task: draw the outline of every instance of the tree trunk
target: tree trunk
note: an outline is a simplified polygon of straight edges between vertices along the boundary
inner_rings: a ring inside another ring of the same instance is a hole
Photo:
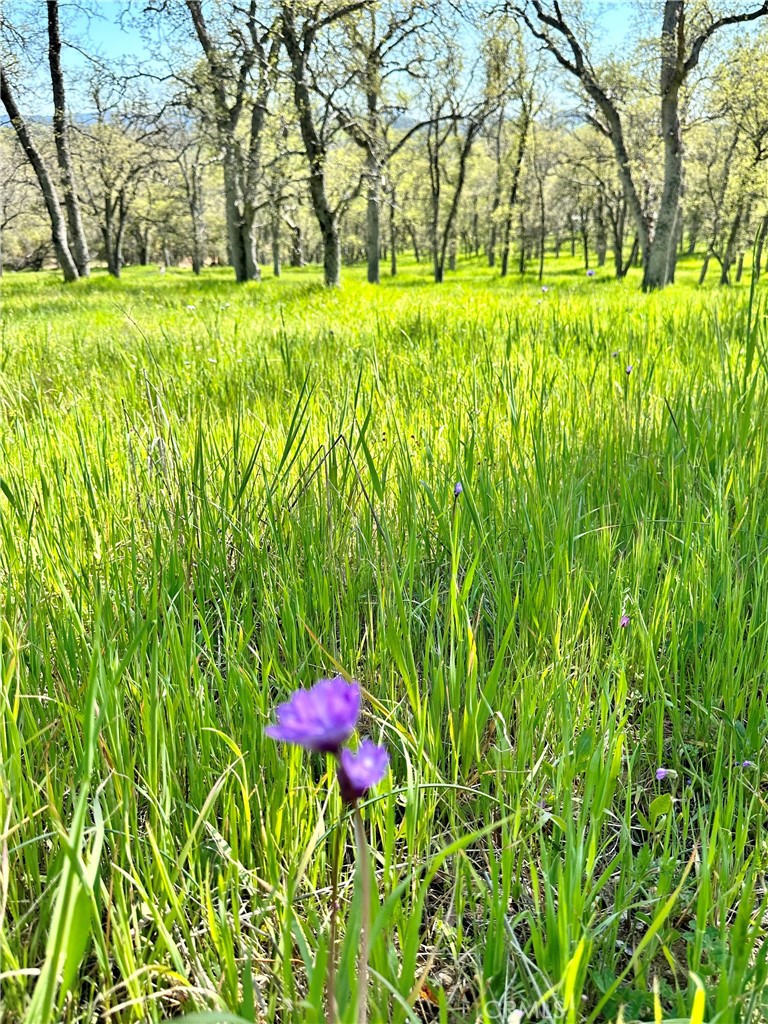
[[[414,253],[414,259],[417,264],[421,262],[418,238],[414,225],[410,221],[406,221],[406,227],[411,239],[412,246]]]
[[[681,207],[678,205],[676,212],[672,233],[669,240],[669,245],[667,259],[666,284],[673,284],[675,279],[675,275],[680,228],[682,217]]]
[[[257,250],[257,241],[255,229],[255,210],[249,202],[245,201],[240,219],[240,229],[241,247],[245,258],[246,280],[251,281],[261,281],[260,259]]]
[[[457,237],[455,227],[450,234],[448,246],[448,270],[451,272],[455,272],[457,263]]]
[[[518,268],[520,276],[524,274],[526,269],[526,230],[524,212],[522,206],[519,211],[519,231],[520,247]]]
[[[711,255],[709,251],[706,254],[703,262],[698,280],[698,285],[701,286],[703,285],[707,275]]]
[[[190,211],[193,231],[193,271],[196,275],[200,274],[206,258],[206,229],[204,217],[203,184],[201,179],[202,169],[198,166],[193,166],[191,173]]]
[[[433,218],[431,228],[431,241],[433,257],[433,274],[435,283],[442,283],[444,275],[444,255],[441,259],[441,253],[438,238],[438,232],[437,215],[433,212]]]
[[[324,282],[327,287],[338,287],[340,283],[341,254],[340,237],[336,220],[334,217],[323,233],[323,254]]]
[[[274,202],[271,217],[271,242],[273,273],[274,277],[280,277],[281,273],[280,225],[280,206],[279,202]]]
[[[589,232],[587,214],[586,210],[580,210],[580,231],[582,243],[585,270],[589,270]]]
[[[281,11],[283,29],[282,38],[290,62],[295,106],[309,167],[309,193],[323,241],[324,251],[324,278],[326,287],[338,287],[340,283],[340,269],[341,259],[337,212],[331,206],[327,196],[325,176],[326,162],[326,147],[314,123],[313,110],[306,68],[307,53],[310,43],[309,37],[302,43],[297,36],[292,3],[282,3]]]
[[[150,228],[148,227],[143,231],[138,231],[139,253],[139,266],[147,266],[149,262],[150,250]]]
[[[647,291],[664,287],[669,281],[670,249],[675,243],[675,231],[682,184],[682,144],[678,106],[679,90],[681,82],[678,61],[679,40],[683,38],[684,7],[681,0],[666,0],[662,28],[661,111],[661,125],[664,144],[664,180],[655,228],[644,265],[643,290]]]
[[[372,284],[380,284],[380,253],[380,197],[381,185],[378,161],[373,148],[369,145],[366,161],[367,194],[366,225],[367,281]]]
[[[743,214],[743,204],[739,201],[727,240],[725,251],[721,266],[721,270],[720,285],[730,285],[730,269],[734,261],[737,242]]]
[[[89,253],[76,189],[66,116],[66,104],[63,73],[61,63],[61,43],[58,12],[58,0],[47,0],[49,51],[49,61],[54,104],[53,131],[63,190],[63,198],[72,245],[71,249],[80,277],[89,276]]]
[[[639,237],[635,235],[629,257],[622,271],[621,277],[625,277],[629,269],[634,265],[636,265],[636,260],[638,259],[640,246]]]
[[[697,210],[691,216],[688,234],[688,242],[685,251],[686,255],[693,256],[695,252],[701,225],[701,217]]]
[[[539,177],[538,182],[539,216],[539,262],[538,279],[540,283],[543,279],[546,233],[545,202],[544,194],[543,180]]]
[[[594,211],[595,235],[595,246],[599,268],[605,265],[608,246],[602,195],[599,194]]]
[[[396,211],[396,191],[393,184],[391,191],[389,209],[390,260],[390,273],[393,278],[397,273],[397,256],[396,252],[397,238]]]
[[[516,155],[505,219],[503,223],[503,239],[502,244],[501,277],[507,276],[511,236],[511,230],[514,207],[517,200],[517,196],[530,123],[530,110],[528,105],[524,103],[521,115],[521,123],[518,138]]]
[[[242,244],[242,235],[240,229],[240,215],[237,188],[237,174],[235,164],[235,155],[231,150],[231,146],[225,146],[223,161],[223,170],[227,235],[229,254],[229,259],[234,271],[236,282],[241,283],[247,280],[246,261],[245,254]]]
[[[57,191],[48,169],[29,132],[28,127],[21,116],[2,66],[0,66],[0,97],[23,150],[35,173],[43,195],[51,225],[53,245],[66,282],[78,280],[79,273],[68,243],[66,225]]]
[[[303,239],[301,225],[289,222],[289,227],[291,234],[291,252],[290,265],[294,268],[301,268],[304,264]]]
[[[758,232],[754,266],[753,271],[756,280],[760,278],[762,262],[762,256],[766,238],[768,235],[768,214],[763,216]]]

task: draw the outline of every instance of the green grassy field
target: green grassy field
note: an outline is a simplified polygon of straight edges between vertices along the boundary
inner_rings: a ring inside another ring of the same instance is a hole
[[[292,689],[343,669],[365,687],[364,733],[389,746],[392,771],[365,807],[378,887],[371,955],[372,1021],[516,1021],[629,1021],[760,1022],[768,1019],[765,777],[768,773],[768,402],[764,287],[696,290],[693,263],[672,290],[647,297],[601,270],[594,280],[566,260],[548,265],[545,294],[533,277],[501,281],[474,263],[440,288],[418,267],[373,289],[355,268],[338,294],[322,291],[316,268],[237,288],[224,268],[203,274],[140,268],[66,287],[51,273],[3,279],[0,393],[0,973],[2,1021],[156,1021],[202,1010],[294,1024],[321,1020],[329,930],[331,846],[342,835],[340,1017],[354,1019],[356,923],[351,835],[326,758],[275,744],[262,731]]]

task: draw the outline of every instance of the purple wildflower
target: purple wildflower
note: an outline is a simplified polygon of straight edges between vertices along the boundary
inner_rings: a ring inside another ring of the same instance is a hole
[[[630,623],[630,617],[626,613],[622,615],[620,622],[620,626],[623,630],[628,627]]]
[[[463,492],[463,487],[460,481],[455,483],[454,490],[454,498],[458,498]]]
[[[361,744],[357,751],[353,752],[347,748],[341,751],[337,773],[342,799],[347,803],[353,803],[384,778],[389,766],[389,756],[385,747],[377,745],[367,738]]]
[[[626,366],[626,371],[625,371],[627,375],[631,374],[634,365],[630,364]]]
[[[595,275],[595,270],[593,269],[588,269],[586,272],[586,276],[589,277],[594,277]]]
[[[338,754],[341,746],[350,737],[356,726],[360,713],[361,696],[358,682],[347,683],[340,675],[330,679],[322,679],[308,690],[300,689],[294,692],[289,701],[278,706],[276,710],[277,723],[265,729],[266,735],[276,740],[299,745],[313,751]]]
[[[544,285],[540,288],[543,293],[547,293],[549,290],[548,286]]]
[[[656,771],[655,776],[657,781],[663,781],[667,776],[675,774],[672,770],[663,767],[659,767]]]
[[[750,760],[745,760],[741,762],[741,767],[750,768],[756,767],[756,763]]]

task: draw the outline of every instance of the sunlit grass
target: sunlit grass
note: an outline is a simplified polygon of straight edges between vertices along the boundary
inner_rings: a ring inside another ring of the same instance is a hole
[[[354,267],[338,294],[321,290],[316,267],[237,288],[226,269],[191,273],[138,268],[65,287],[51,273],[3,279],[0,396],[0,559],[3,703],[0,731],[0,979],[4,1020],[50,1011],[54,1020],[159,1020],[198,1008],[288,1022],[321,1021],[329,904],[331,830],[340,813],[330,765],[264,739],[273,706],[296,686],[343,668],[367,690],[365,732],[391,749],[392,773],[366,809],[381,899],[372,951],[372,1020],[507,1021],[513,1009],[558,1021],[654,1019],[654,986],[666,1019],[689,1019],[700,978],[710,1024],[766,1019],[765,924],[768,617],[768,393],[764,382],[765,306],[759,288],[750,321],[748,288],[696,290],[694,263],[682,265],[675,288],[649,297],[565,258],[547,263],[544,294],[534,274],[502,281],[477,260],[440,288],[422,263],[373,289]],[[339,1004],[349,1021],[356,1001],[354,907],[338,979]],[[345,909],[353,897],[350,834],[340,891]],[[758,351],[745,378],[749,331]]]

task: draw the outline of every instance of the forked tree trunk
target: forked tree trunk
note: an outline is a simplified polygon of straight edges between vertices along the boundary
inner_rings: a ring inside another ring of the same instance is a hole
[[[517,143],[517,148],[505,219],[503,223],[502,236],[501,277],[507,276],[511,239],[512,220],[520,182],[522,166],[525,152],[530,121],[530,112],[528,106],[524,103],[522,111],[522,118]]]
[[[325,175],[326,165],[326,146],[315,125],[306,64],[312,36],[302,40],[297,36],[294,11],[291,3],[281,3],[282,38],[291,66],[291,77],[298,120],[309,168],[309,193],[323,241],[324,284],[328,287],[338,287],[340,283],[341,254],[337,212],[332,207],[327,196]]]
[[[52,239],[58,262],[62,270],[65,281],[73,281],[79,279],[79,273],[68,243],[66,224],[55,184],[45,163],[31,136],[27,124],[22,118],[3,68],[0,65],[0,99],[4,106],[24,152],[34,171],[42,192],[51,225]]]

